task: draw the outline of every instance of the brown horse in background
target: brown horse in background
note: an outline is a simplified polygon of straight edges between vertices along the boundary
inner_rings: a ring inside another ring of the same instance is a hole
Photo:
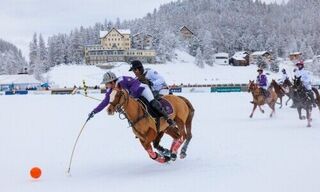
[[[162,118],[161,118],[159,130],[157,130],[156,123],[154,119],[148,114],[146,110],[140,102],[129,96],[128,92],[122,89],[114,89],[110,96],[110,104],[107,109],[108,114],[111,115],[116,111],[125,115],[131,125],[133,131],[136,136],[151,158],[156,161],[162,163],[169,161],[171,157],[161,155],[156,152],[154,152],[151,143],[155,145],[159,145],[159,142],[164,133],[170,135],[173,139],[170,151],[173,156],[174,160],[179,149],[182,144],[186,140],[180,155],[180,158],[184,158],[186,156],[186,152],[187,148],[192,136],[191,133],[191,128],[194,110],[190,102],[186,99],[178,96],[172,95],[168,95],[162,96],[173,106],[173,113],[169,116],[177,122],[178,129],[176,128],[169,127],[166,121]]]
[[[270,95],[268,98],[265,98],[265,97],[261,91],[261,88],[253,81],[249,80],[248,88],[248,92],[251,92],[253,97],[253,104],[254,104],[252,112],[250,115],[250,119],[251,118],[253,117],[253,113],[258,105],[260,110],[263,114],[264,112],[264,111],[261,107],[262,105],[267,104],[272,110],[270,117],[275,113],[275,104],[277,100],[277,95],[273,89],[269,89]]]
[[[276,93],[278,98],[280,99],[280,103],[278,104],[280,104],[280,108],[282,108],[282,97],[285,96],[285,90],[273,79],[270,85],[270,89],[272,87]]]

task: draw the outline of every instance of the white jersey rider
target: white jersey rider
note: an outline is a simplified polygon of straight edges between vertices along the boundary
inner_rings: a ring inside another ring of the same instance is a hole
[[[309,96],[314,107],[316,106],[315,101],[315,100],[312,89],[312,83],[311,78],[309,72],[307,72],[304,68],[304,63],[305,62],[301,61],[295,64],[297,65],[298,70],[296,70],[295,75],[296,78],[301,78],[302,83],[306,90],[308,95]]]
[[[133,71],[137,79],[141,82],[146,84],[150,86],[153,92],[156,97],[160,94],[160,95],[164,95],[169,94],[169,89],[164,79],[157,71],[147,68],[145,69],[142,64],[139,60],[135,60],[131,62],[132,65],[129,71]]]
[[[289,78],[288,74],[287,74],[285,69],[280,70],[282,71],[282,74],[281,79],[278,80],[278,82],[281,86],[283,84],[285,80]]]

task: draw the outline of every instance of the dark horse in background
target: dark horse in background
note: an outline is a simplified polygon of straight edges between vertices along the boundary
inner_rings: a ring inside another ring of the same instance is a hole
[[[277,95],[281,102],[276,104],[280,104],[280,108],[282,108],[282,98],[287,95],[288,99],[285,104],[287,105],[288,101],[292,99],[293,93],[292,84],[288,78],[286,78],[282,85],[282,86],[279,84],[273,79],[270,85],[270,87],[273,87]]]
[[[292,88],[293,90],[293,96],[292,98],[294,103],[297,108],[300,120],[303,120],[307,118],[307,123],[308,121],[307,127],[311,127],[311,123],[312,119],[311,116],[312,106],[312,102],[310,98],[307,93],[307,91],[303,85],[301,79],[301,77],[297,78],[295,78],[294,81]],[[313,88],[313,92],[315,92],[316,96],[316,102],[319,108],[320,106],[320,98],[319,93],[317,89]],[[303,108],[304,109],[306,110],[306,117],[301,114]]]

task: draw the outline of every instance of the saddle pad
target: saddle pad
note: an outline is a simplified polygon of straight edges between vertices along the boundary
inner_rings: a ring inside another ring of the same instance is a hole
[[[160,102],[162,105],[162,106],[166,111],[168,115],[171,115],[173,112],[173,108],[171,104],[165,99],[161,98],[160,101]]]

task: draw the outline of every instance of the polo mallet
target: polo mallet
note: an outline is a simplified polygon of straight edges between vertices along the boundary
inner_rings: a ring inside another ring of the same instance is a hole
[[[75,149],[80,136],[82,132],[90,118],[89,116],[83,125],[77,137],[73,147],[70,159],[68,168],[67,173],[69,176],[70,174],[71,166],[72,162]]]

